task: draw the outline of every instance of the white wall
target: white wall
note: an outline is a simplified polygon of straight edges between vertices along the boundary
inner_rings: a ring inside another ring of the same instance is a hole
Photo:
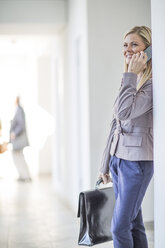
[[[67,15],[67,1],[65,0],[25,0],[0,0],[0,33],[7,34],[12,34],[10,33],[19,34],[34,34],[38,33],[43,34],[43,33],[48,34],[55,33],[59,32],[65,28],[66,21]]]
[[[165,244],[164,237],[165,210],[165,199],[164,195],[165,181],[164,177],[165,173],[165,168],[164,155],[165,151],[164,146],[165,134],[164,130],[165,116],[164,105],[165,107],[164,89],[165,91],[164,74],[164,65],[165,51],[164,47],[165,41],[165,31],[164,27],[165,19],[165,2],[162,0],[151,0],[152,12],[152,23],[153,45],[153,81],[154,103],[154,155],[155,165],[154,163],[155,169],[155,183],[154,187],[155,195],[154,193],[155,202],[155,206],[154,204],[155,209],[154,214],[155,212],[155,248],[164,248]]]
[[[51,66],[51,56],[49,55],[43,55],[45,56],[41,56],[37,57],[37,74],[38,102],[40,108],[48,114],[52,115],[52,95],[51,90],[52,92],[51,71],[52,67]],[[52,159],[53,153],[52,155],[53,150],[52,145],[52,140],[51,135],[46,136],[44,140],[44,144],[42,146],[39,151],[39,174],[42,175],[51,174],[52,172]],[[44,120],[39,120],[41,121],[42,131],[41,136],[44,135],[45,131],[49,134],[49,130],[48,130],[44,130],[49,128],[49,126],[44,126],[46,116],[42,116]]]
[[[60,22],[64,23],[66,18],[66,1],[64,0],[50,0],[46,1],[42,0],[27,0],[1,0],[0,3],[0,22],[3,23],[53,23]]]
[[[54,55],[52,59],[53,72],[52,79],[53,86],[52,95],[54,109],[53,110],[55,118],[55,133],[53,143],[54,150],[53,153],[54,160],[53,167],[53,184],[56,191],[64,197],[61,197],[67,201],[72,201],[69,199],[70,195],[66,189],[67,187],[68,191],[72,185],[70,182],[71,178],[70,176],[71,172],[68,162],[69,158],[68,157],[69,151],[68,144],[69,122],[68,107],[68,100],[69,94],[68,90],[69,86],[67,75],[67,53],[66,49],[67,45],[67,29],[57,37],[57,42],[55,51]]]
[[[68,43],[66,45],[68,52],[68,77],[65,82],[65,97],[64,107],[67,109],[65,122],[67,126],[65,130],[67,130],[67,148],[66,146],[67,153],[63,154],[64,162],[60,166],[65,166],[65,171],[69,172],[67,173],[63,171],[62,181],[60,189],[63,190],[63,194],[68,198],[70,203],[76,211],[77,209],[78,195],[80,191],[86,188],[90,188],[90,160],[89,153],[90,155],[89,142],[89,117],[88,94],[88,67],[87,36],[87,22],[86,1],[82,0],[71,0],[69,3],[68,26]]]

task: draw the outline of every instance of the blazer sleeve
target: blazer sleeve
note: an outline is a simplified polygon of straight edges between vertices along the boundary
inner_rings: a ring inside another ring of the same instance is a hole
[[[153,81],[149,80],[137,91],[136,89],[137,85],[137,76],[135,73],[127,72],[123,74],[123,78],[122,83],[116,103],[114,108],[115,116],[120,120],[127,120],[136,118],[146,113],[152,109],[153,100],[152,93],[152,82]]]
[[[20,108],[19,108],[17,112],[13,121],[13,126],[11,130],[14,132],[17,137],[19,135],[24,131],[25,127],[25,119],[23,110]]]

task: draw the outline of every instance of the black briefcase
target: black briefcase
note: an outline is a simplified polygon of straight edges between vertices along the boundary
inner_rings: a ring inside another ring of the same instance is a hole
[[[111,231],[110,231],[113,212],[114,207],[115,203],[115,198],[114,194],[113,189],[112,187],[107,187],[109,188],[90,190],[92,191],[87,191],[81,192],[79,196],[78,217],[80,217],[80,230],[79,234],[78,243],[80,245],[91,246],[108,241],[111,241],[112,239]]]

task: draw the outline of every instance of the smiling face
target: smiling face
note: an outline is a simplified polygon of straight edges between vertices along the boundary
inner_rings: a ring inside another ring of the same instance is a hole
[[[145,50],[146,46],[142,40],[142,38],[138,35],[135,33],[131,33],[133,34],[129,34],[125,37],[124,42],[123,48],[123,52],[125,59],[126,64],[130,64],[129,63],[133,55],[134,54],[135,54],[141,51]]]

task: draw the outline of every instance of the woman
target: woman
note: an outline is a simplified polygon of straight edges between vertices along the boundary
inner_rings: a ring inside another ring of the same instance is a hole
[[[151,60],[147,61],[147,56],[144,50],[151,45],[151,30],[147,27],[141,26],[139,27],[135,27],[128,32],[124,38],[124,47],[123,51],[125,60],[125,70],[118,96],[114,105],[114,116],[108,141],[104,156],[103,165],[101,171],[100,176],[105,184],[110,180],[109,171],[110,170],[112,177],[116,200],[111,229],[113,237],[114,248],[147,248],[148,246],[142,217],[141,208],[142,201],[153,174],[153,114],[152,91],[152,67]]]

